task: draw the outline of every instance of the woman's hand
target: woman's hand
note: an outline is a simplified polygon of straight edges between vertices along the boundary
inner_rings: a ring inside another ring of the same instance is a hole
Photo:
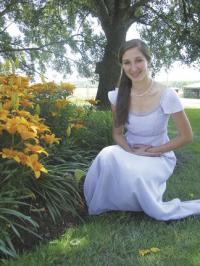
[[[155,152],[151,151],[152,146],[150,145],[136,144],[132,146],[131,149],[131,153],[141,156],[157,157],[161,156],[162,153],[158,152]]]

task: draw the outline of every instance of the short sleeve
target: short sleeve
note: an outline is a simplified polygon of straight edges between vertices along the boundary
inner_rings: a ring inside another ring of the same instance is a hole
[[[118,92],[118,88],[115,88],[117,89],[108,92],[108,98],[110,102],[112,105],[116,105]]]
[[[170,88],[167,88],[161,100],[161,105],[163,110],[165,114],[170,114],[178,112],[183,110],[184,109],[182,104],[178,96],[177,92]]]

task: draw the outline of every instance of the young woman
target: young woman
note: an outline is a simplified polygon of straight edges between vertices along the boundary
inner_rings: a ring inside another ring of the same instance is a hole
[[[120,52],[119,59],[122,67],[122,71],[119,88],[108,93],[108,97],[110,101],[114,117],[113,130],[113,138],[117,145],[113,145],[105,148],[98,154],[91,166],[87,174],[84,185],[84,192],[86,200],[88,206],[89,214],[94,215],[112,210],[133,211],[143,211],[148,215],[158,220],[167,220],[180,219],[190,215],[200,214],[200,200],[181,202],[178,198],[167,202],[162,202],[162,197],[166,187],[166,182],[174,170],[176,163],[176,158],[173,150],[179,148],[192,141],[192,131],[190,125],[177,94],[171,89],[153,80],[149,73],[151,58],[149,54],[148,48],[144,42],[138,39],[134,39],[125,43]],[[167,134],[167,130],[168,120],[171,115],[176,125],[178,133],[176,137],[170,140]],[[127,130],[124,135],[124,128]]]

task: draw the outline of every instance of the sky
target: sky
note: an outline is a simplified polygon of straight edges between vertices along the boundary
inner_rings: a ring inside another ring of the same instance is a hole
[[[161,70],[156,76],[156,80],[165,82],[172,81],[191,81],[200,80],[200,70],[199,70],[192,68],[187,67],[189,66],[184,65],[179,62],[175,62],[169,70],[169,71],[162,69]],[[138,32],[136,24],[133,24],[129,29],[127,33],[126,40],[129,40],[135,38],[140,38],[139,32]],[[57,72],[50,69],[49,69],[45,75],[49,80],[54,80],[59,81],[63,80],[62,76]],[[17,36],[20,32],[14,23],[10,25],[9,30],[10,34]],[[77,73],[67,78],[67,81],[72,82],[73,82],[78,79],[78,75]]]

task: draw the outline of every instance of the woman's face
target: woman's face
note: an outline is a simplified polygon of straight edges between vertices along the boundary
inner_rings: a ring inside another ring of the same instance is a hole
[[[133,82],[141,81],[148,77],[148,62],[146,58],[140,50],[136,47],[135,48],[131,48],[129,49],[123,54],[122,59],[122,67],[125,73],[131,80]]]

